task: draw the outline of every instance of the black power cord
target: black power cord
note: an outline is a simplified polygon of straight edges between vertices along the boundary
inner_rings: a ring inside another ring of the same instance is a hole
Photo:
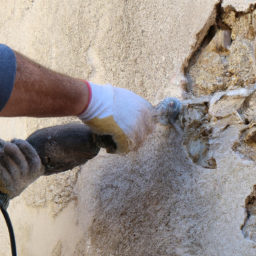
[[[17,256],[17,252],[15,238],[13,227],[8,213],[6,209],[7,209],[9,203],[9,199],[8,196],[0,192],[0,207],[8,228],[10,240],[11,246],[12,256]]]

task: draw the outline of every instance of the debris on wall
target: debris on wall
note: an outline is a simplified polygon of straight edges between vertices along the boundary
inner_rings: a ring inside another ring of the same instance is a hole
[[[207,102],[203,102],[199,103],[198,102],[194,103],[190,102],[187,106],[184,107],[182,112],[180,116],[180,120],[181,126],[184,130],[184,144],[189,155],[193,161],[193,162],[198,164],[206,168],[216,168],[216,160],[209,155],[209,135],[210,137],[212,132],[212,128],[213,127],[209,126],[210,117],[208,114],[208,107]]]

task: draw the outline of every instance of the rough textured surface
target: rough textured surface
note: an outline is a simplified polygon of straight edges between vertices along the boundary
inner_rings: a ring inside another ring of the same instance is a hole
[[[124,157],[106,154],[102,151],[97,158],[90,161],[80,169],[51,177],[42,177],[19,197],[11,202],[10,211],[17,236],[18,250],[20,256],[113,255],[173,255],[224,255],[255,255],[254,187],[256,183],[255,168],[255,91],[254,32],[254,13],[236,15],[235,10],[227,6],[232,5],[240,11],[247,11],[252,1],[229,0],[222,3],[225,11],[221,14],[216,6],[219,1],[180,1],[176,0],[146,1],[71,1],[24,0],[18,1],[3,1],[0,11],[1,42],[6,43],[44,65],[69,75],[88,79],[98,83],[109,82],[117,86],[131,89],[155,104],[166,97],[173,96],[182,98],[182,88],[187,90],[185,94],[185,107],[176,126],[163,127],[159,125],[141,149]],[[1,119],[0,135],[4,140],[14,137],[25,138],[32,132],[41,127],[76,121],[74,118],[40,119],[19,118],[15,119]],[[8,237],[2,220],[0,234],[1,238],[0,255],[9,255]],[[184,74],[179,73],[188,65]],[[193,96],[202,96],[198,101]],[[215,17],[217,13],[219,18],[217,24]]]
[[[26,192],[27,196],[25,199],[27,206],[39,208],[37,207],[47,207],[51,208],[51,213],[53,217],[56,217],[58,213],[59,213],[67,206],[69,202],[73,201],[77,202],[77,196],[73,190],[75,185],[77,181],[78,173],[81,170],[78,166],[71,171],[68,171],[67,173],[55,175],[49,179],[43,178],[40,180],[36,181],[34,185],[29,187]],[[40,181],[43,179],[47,179],[44,182]]]
[[[187,77],[188,81],[187,90],[191,92],[196,96],[207,95],[217,91],[235,89],[241,87],[247,88],[255,83],[255,44],[254,40],[255,36],[256,20],[256,12],[254,11],[244,15],[236,13],[237,12],[231,10],[218,15],[221,21],[218,25],[211,29],[215,34],[210,42],[205,41],[190,61],[187,71]],[[213,35],[209,34],[208,37]]]

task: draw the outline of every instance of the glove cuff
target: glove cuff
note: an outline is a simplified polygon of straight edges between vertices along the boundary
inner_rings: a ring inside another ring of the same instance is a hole
[[[3,208],[6,209],[8,208],[10,199],[9,199],[8,195],[4,194],[5,193],[0,192],[0,204],[3,205]]]
[[[88,81],[84,80],[82,80],[87,86],[89,95],[87,104],[86,105],[82,112],[78,115],[78,117],[84,113],[87,109],[91,101],[92,95],[92,90],[90,85]]]
[[[112,115],[113,109],[112,111],[114,96],[113,86],[109,84],[103,85],[99,85],[89,82],[87,82],[88,88],[90,88],[91,92],[91,98],[87,108],[86,108],[84,112],[77,116],[83,121],[88,121],[96,117],[101,118],[99,119]]]

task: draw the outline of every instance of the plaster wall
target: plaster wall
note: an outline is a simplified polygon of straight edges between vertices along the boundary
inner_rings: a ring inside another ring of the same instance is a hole
[[[114,255],[255,255],[256,245],[253,241],[244,237],[241,228],[247,218],[245,200],[251,193],[256,182],[254,160],[244,159],[233,149],[234,143],[240,141],[240,129],[244,124],[240,123],[232,117],[224,124],[229,125],[229,129],[216,130],[213,145],[209,151],[217,166],[205,166],[203,161],[194,161],[184,141],[187,135],[186,128],[181,132],[173,127],[164,127],[159,125],[140,150],[124,157],[106,154],[102,149],[99,155],[84,166],[63,174],[41,178],[33,184],[18,198],[12,201],[9,210],[15,229],[19,256]],[[70,1],[44,0],[0,0],[0,42],[5,43],[43,65],[62,73],[100,83],[110,83],[116,86],[130,89],[155,104],[169,95],[183,99],[190,96],[183,91],[187,82],[182,73],[205,37],[211,25],[215,23],[217,1],[209,0],[202,1],[196,0],[123,1],[79,0]],[[35,119],[31,118],[16,118],[12,119],[1,119],[0,135],[2,139],[25,138],[34,131],[42,127],[71,122],[77,122],[76,118]],[[9,255],[9,243],[4,222],[0,219],[0,255]],[[239,11],[246,11],[253,1],[226,0],[222,4],[223,8],[231,5]],[[213,126],[214,119],[205,123]]]

